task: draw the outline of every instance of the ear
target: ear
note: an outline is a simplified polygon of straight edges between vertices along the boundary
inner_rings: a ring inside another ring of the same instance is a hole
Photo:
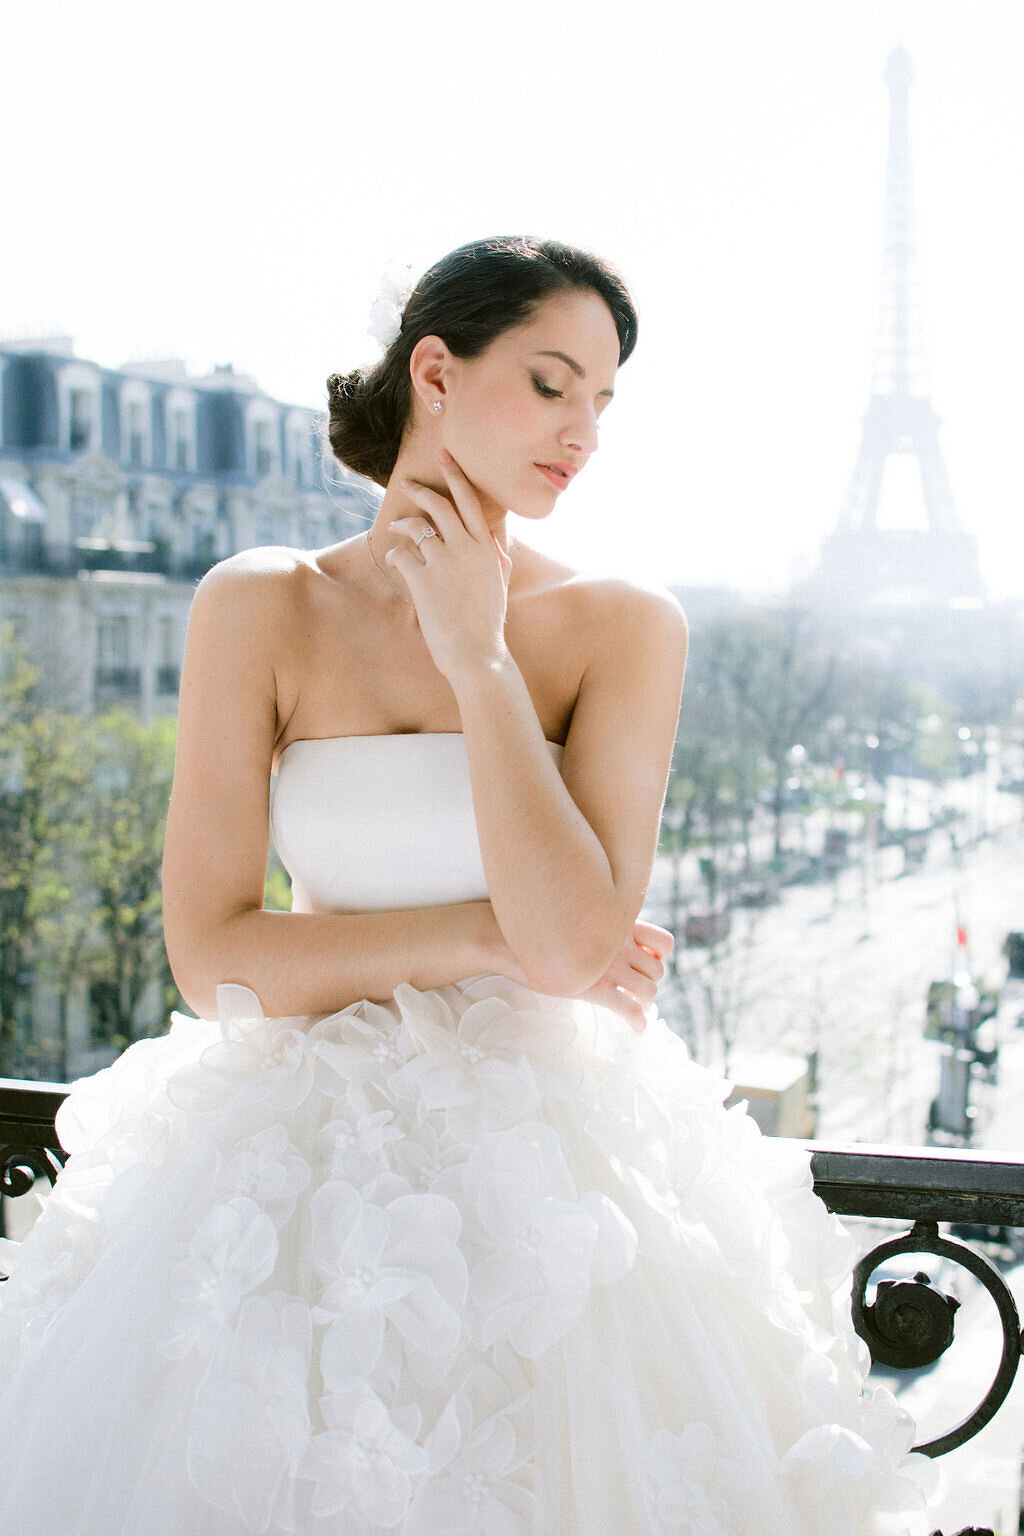
[[[432,407],[434,401],[445,398],[449,376],[455,359],[439,336],[428,335],[418,341],[410,356],[410,375],[413,391],[425,405]]]

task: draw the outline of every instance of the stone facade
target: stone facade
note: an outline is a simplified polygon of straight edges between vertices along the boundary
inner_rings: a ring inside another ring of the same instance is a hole
[[[363,529],[374,504],[368,486],[321,462],[322,417],[266,396],[253,382],[226,367],[205,378],[189,378],[180,363],[137,364],[117,372],[74,357],[69,342],[0,346],[0,623],[9,622],[41,672],[45,702],[86,714],[120,703],[147,717],[175,711],[188,611],[196,582],[211,564],[241,549],[268,544],[315,549]]]

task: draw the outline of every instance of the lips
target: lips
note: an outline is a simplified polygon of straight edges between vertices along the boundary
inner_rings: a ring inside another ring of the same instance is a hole
[[[551,463],[537,463],[535,467],[553,484],[560,489],[566,488],[577,472],[576,466],[562,462],[553,462]]]

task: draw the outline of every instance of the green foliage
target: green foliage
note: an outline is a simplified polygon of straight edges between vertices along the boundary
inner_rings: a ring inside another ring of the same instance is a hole
[[[75,981],[87,983],[103,1004],[102,1036],[120,1046],[135,1038],[140,1002],[153,987],[171,1007],[179,1001],[169,974],[163,943],[160,877],[164,826],[173,768],[175,721],[168,717],[145,724],[123,709],[90,719],[37,707],[35,673],[9,630],[0,633],[0,1075],[22,1072],[62,1075],[66,1064],[68,995]],[[33,1033],[27,1005],[33,976],[52,981],[59,1000],[57,1039],[48,1045]]]

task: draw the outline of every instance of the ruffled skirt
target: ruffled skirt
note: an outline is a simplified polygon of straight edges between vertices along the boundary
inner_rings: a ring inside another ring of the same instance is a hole
[[[135,1044],[110,1068],[75,1085],[57,1125],[71,1159],[26,1243],[0,1256],[11,1277],[0,1289],[0,1528],[17,1536],[577,1536],[875,1536],[923,1531],[925,1460],[907,1454],[914,1427],[886,1392],[863,1393],[866,1353],[849,1326],[850,1240],[813,1194],[806,1154],[761,1136],[742,1108],[724,1110],[725,1084],[695,1064],[661,1021],[637,1036],[612,1014],[484,977],[426,993],[402,986],[391,1005],[360,1003],[328,1017],[266,1020],[248,988],[221,987],[219,1023],[175,1016],[168,1036]]]

